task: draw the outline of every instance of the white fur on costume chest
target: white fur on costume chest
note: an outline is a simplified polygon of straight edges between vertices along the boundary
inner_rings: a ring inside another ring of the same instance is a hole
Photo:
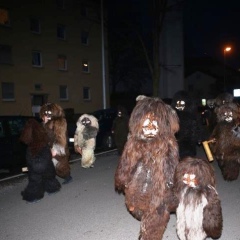
[[[60,156],[65,155],[66,155],[65,149],[66,148],[58,144],[53,144],[52,151],[52,152],[57,153],[54,155],[62,155]]]
[[[66,155],[65,148],[62,146],[58,144],[53,144],[52,150],[51,150],[53,155],[55,155],[53,156],[59,155],[61,156]],[[53,157],[52,160],[53,163],[56,168],[57,163],[58,165],[58,161],[57,159]]]
[[[196,195],[194,194],[193,193],[191,197],[188,197],[188,202],[187,206],[184,202],[185,196],[187,189],[188,188],[185,188],[181,196],[180,202],[176,212],[177,216],[177,232],[180,240],[202,240],[206,239],[207,235],[203,229],[203,211],[204,207],[208,204],[208,202],[206,198],[203,194],[200,196],[196,204]]]

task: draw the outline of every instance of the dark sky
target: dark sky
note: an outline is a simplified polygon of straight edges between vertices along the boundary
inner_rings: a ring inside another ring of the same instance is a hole
[[[203,56],[205,54],[223,61],[224,56],[223,51],[225,45],[231,45],[232,49],[233,50],[226,55],[226,63],[236,68],[240,68],[240,30],[239,26],[240,22],[240,0],[185,0],[184,9],[184,29],[185,35],[184,39],[185,45],[185,52],[186,56]],[[147,9],[148,4],[152,1],[149,0],[109,0],[110,12],[110,18],[120,21],[129,18],[133,21],[138,21],[143,23],[143,28],[147,29],[148,27],[149,20],[152,16],[148,16]]]
[[[226,63],[236,68],[240,68],[240,31],[239,27],[240,19],[240,1],[236,0],[223,1],[219,0],[187,0],[185,6],[184,12],[185,48],[185,54],[190,55],[197,56],[205,54],[215,57],[223,61],[224,55],[224,46],[229,45],[232,47],[232,51],[226,55]]]

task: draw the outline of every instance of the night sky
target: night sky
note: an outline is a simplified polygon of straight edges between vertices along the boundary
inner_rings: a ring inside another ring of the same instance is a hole
[[[223,54],[224,46],[231,45],[232,51],[227,54],[225,63],[235,68],[240,68],[240,31],[239,27],[240,19],[240,0],[185,0],[184,7],[184,30],[185,56],[201,56],[208,55],[219,60],[223,61]],[[148,30],[148,24],[151,19],[147,10],[148,8],[148,4],[152,1],[146,0],[112,0],[108,2],[110,10],[110,16],[111,21],[119,21],[129,19],[134,22],[139,22],[139,27],[142,23],[142,29]]]
[[[240,21],[240,1],[234,0],[225,1],[217,0],[187,0],[184,8],[185,52],[186,56],[201,56],[205,54],[223,61],[224,56],[223,52],[224,46],[229,45],[232,47],[232,51],[226,55],[226,63],[236,68],[240,68],[240,31],[238,26]]]

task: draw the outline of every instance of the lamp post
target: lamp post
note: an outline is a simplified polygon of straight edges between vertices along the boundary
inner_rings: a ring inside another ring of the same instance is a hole
[[[231,47],[227,46],[229,47],[225,47],[224,50],[224,91],[226,91],[226,75],[225,71],[226,59],[226,53],[230,51],[231,51]]]

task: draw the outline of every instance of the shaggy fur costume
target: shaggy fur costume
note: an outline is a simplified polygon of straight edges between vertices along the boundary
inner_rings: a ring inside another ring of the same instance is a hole
[[[52,161],[52,157],[50,148],[48,144],[48,140],[46,132],[43,126],[34,119],[29,119],[26,124],[21,134],[20,140],[28,146],[26,155],[28,171],[28,185],[22,193],[23,200],[29,201],[29,202],[38,200],[44,197],[44,192],[52,193],[60,190],[61,186],[59,182],[56,178],[56,174],[54,166]]]
[[[215,143],[211,144],[211,148],[213,152],[214,157],[217,161],[222,173],[224,179],[228,181],[232,181],[237,179],[239,174],[240,164],[240,125],[238,117],[239,110],[236,104],[232,103],[227,103],[217,108],[216,109],[217,119],[218,123],[214,129],[212,135],[210,136],[210,140],[215,139]]]
[[[161,240],[170,217],[170,213],[176,209],[175,200],[172,189],[173,178],[176,167],[179,161],[178,150],[178,146],[174,135],[179,129],[178,117],[175,110],[158,98],[153,98],[142,96],[137,97],[137,103],[131,115],[129,122],[129,136],[118,164],[115,175],[115,187],[116,191],[121,192],[125,195],[125,203],[128,210],[135,218],[141,221],[140,234],[139,240]]]
[[[92,167],[95,161],[95,157],[94,152],[96,144],[96,137],[99,129],[98,120],[92,115],[86,114],[84,114],[78,119],[77,124],[77,128],[75,132],[74,139],[74,145],[75,151],[80,153],[82,155],[81,164],[83,168],[87,168]]]
[[[234,98],[232,94],[225,92],[227,93],[222,93],[218,95],[215,99],[215,106],[218,107],[219,107],[227,103],[232,103]]]
[[[43,105],[40,110],[40,116],[43,120],[44,116],[48,116],[48,122],[44,125],[49,137],[50,141],[50,146],[51,144],[53,158],[52,159],[55,166],[57,175],[60,177],[65,179],[65,180],[70,178],[69,151],[67,141],[67,123],[65,117],[65,115],[63,109],[59,105],[52,103],[48,103],[44,105]]]
[[[178,165],[174,177],[174,191],[177,197],[179,204],[176,212],[177,216],[177,233],[180,240],[203,240],[209,237],[216,239],[220,237],[222,232],[222,210],[221,205],[216,188],[214,170],[208,161],[202,159],[192,158],[184,158]]]
[[[119,155],[121,155],[123,151],[125,144],[127,140],[128,132],[129,132],[128,129],[129,117],[125,108],[121,106],[119,106],[118,109],[118,116],[114,119],[113,123],[112,132],[114,137],[114,141],[116,145]]]
[[[196,105],[194,101],[186,91],[179,91],[174,94],[172,102],[172,106],[177,112],[179,118],[180,124],[180,130],[177,132],[176,137],[179,145],[179,149],[180,159],[188,156],[195,157],[196,155],[196,148],[197,144],[203,141],[205,137],[204,135],[204,131],[203,127],[201,123],[200,116],[197,115],[197,110]]]

